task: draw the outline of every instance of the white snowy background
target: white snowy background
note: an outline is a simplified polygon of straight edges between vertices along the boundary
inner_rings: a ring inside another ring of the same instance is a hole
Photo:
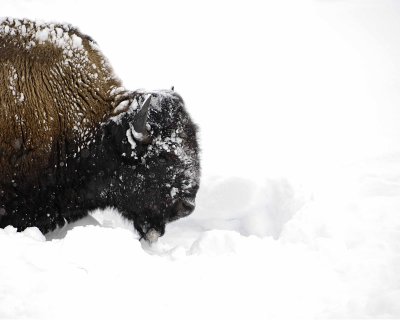
[[[0,230],[0,319],[279,319],[346,318],[400,318],[400,2],[386,0],[340,1],[329,0],[265,1],[120,1],[0,0],[0,15],[72,23],[96,40],[127,88],[163,89],[173,86],[182,95],[193,118],[200,127],[203,171],[196,211],[188,218],[168,225],[165,236],[151,246],[139,242],[137,234],[114,210],[98,211],[74,226],[44,236],[34,227],[18,234],[11,226]]]

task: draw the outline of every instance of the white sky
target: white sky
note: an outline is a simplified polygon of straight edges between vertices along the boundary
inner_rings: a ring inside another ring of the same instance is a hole
[[[400,4],[386,0],[366,1],[203,1],[199,2],[179,1],[96,1],[91,5],[84,1],[28,0],[1,1],[1,15],[70,22],[97,41],[127,88],[159,89],[174,86],[186,101],[188,109],[201,129],[204,174],[228,174],[270,176],[304,176],[317,175],[340,164],[356,162],[367,157],[399,151],[400,95]]]

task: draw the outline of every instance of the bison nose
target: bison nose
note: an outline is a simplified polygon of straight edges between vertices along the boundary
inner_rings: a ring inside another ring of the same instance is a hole
[[[175,206],[176,214],[179,218],[187,216],[193,212],[195,208],[195,204],[194,201],[190,201],[189,199],[180,199],[176,202]]]

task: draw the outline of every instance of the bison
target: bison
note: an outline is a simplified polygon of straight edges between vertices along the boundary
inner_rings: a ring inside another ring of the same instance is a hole
[[[7,18],[0,20],[0,227],[12,225],[21,230],[35,225],[44,233],[82,217],[95,208],[115,207],[127,219],[132,223],[143,239],[154,241],[165,232],[165,224],[188,215],[194,210],[200,175],[199,150],[196,127],[186,110],[182,98],[172,90],[154,91],[147,92],[143,90],[129,91],[124,88],[94,40],[69,24],[45,23]]]

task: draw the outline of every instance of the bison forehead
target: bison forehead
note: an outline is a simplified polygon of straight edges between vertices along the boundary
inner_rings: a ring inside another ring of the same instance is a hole
[[[144,159],[157,158],[163,153],[166,153],[174,156],[175,158],[174,162],[171,168],[175,178],[179,174],[179,181],[182,186],[182,192],[199,184],[199,170],[197,154],[196,150],[192,149],[185,140],[181,138],[173,131],[170,136],[164,138],[160,135],[156,137],[146,153],[143,157]],[[173,192],[174,196],[177,192]]]
[[[155,154],[158,156],[164,152],[172,154],[176,157],[181,167],[179,169],[183,175],[183,184],[190,186],[198,185],[199,176],[198,155],[196,136],[196,130],[184,108],[183,100],[174,91],[157,91],[152,93],[151,107],[149,118],[149,124],[153,134],[155,134],[151,145],[148,149],[148,156]]]

